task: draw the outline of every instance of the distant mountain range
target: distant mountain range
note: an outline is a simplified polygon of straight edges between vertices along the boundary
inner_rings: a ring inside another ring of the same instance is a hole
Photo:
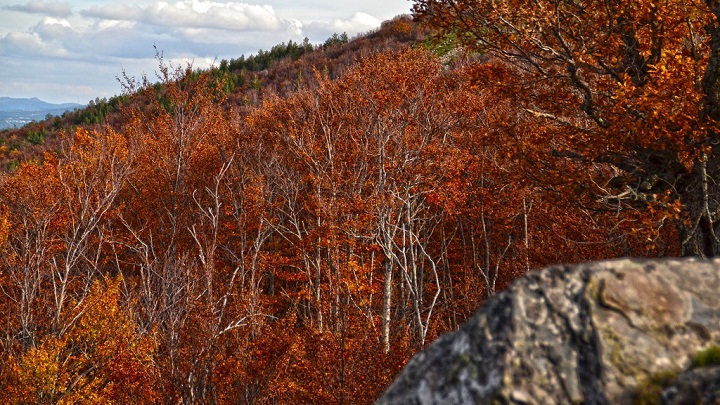
[[[44,120],[47,115],[62,115],[64,112],[85,106],[81,104],[71,103],[55,104],[46,102],[36,98],[22,98],[0,97],[0,129],[4,129],[16,127],[21,127],[30,122]]]

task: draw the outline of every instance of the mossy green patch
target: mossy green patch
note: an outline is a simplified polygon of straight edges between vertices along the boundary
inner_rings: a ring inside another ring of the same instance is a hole
[[[659,403],[660,397],[662,390],[674,382],[677,377],[678,373],[673,371],[665,371],[659,373],[653,374],[648,381],[638,387],[635,392],[634,401],[634,405],[650,405]]]
[[[648,381],[638,387],[635,393],[634,400],[634,405],[646,405],[659,403],[661,392],[673,383],[678,376],[678,372],[672,371],[665,371],[659,373],[653,374]],[[692,368],[705,367],[709,366],[720,365],[720,346],[714,345],[696,353],[692,360]]]
[[[693,357],[692,362],[692,367],[703,367],[716,365],[720,365],[720,346],[714,345],[700,351]]]

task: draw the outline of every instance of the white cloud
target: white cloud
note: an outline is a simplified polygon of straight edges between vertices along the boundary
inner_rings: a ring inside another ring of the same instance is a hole
[[[4,37],[0,38],[0,55],[5,55],[9,57],[48,58],[46,59],[72,57],[72,52],[68,49],[68,45],[78,45],[79,35],[72,27],[68,20],[51,17],[45,17],[26,32],[11,32]]]
[[[113,3],[100,6],[91,6],[90,8],[80,11],[80,13],[83,17],[100,19],[101,20],[128,21],[133,21],[141,18],[143,11],[141,8],[134,6],[130,6],[124,3]]]
[[[343,32],[349,32],[356,33],[366,31],[378,27],[382,21],[368,14],[359,12],[354,14],[350,19],[345,20],[337,19],[333,20],[331,26],[338,30],[343,30]]]
[[[0,44],[6,51],[13,52],[29,51],[32,52],[35,50],[42,48],[42,41],[39,35],[35,33],[19,32],[11,32],[0,40]]]
[[[51,17],[45,17],[34,27],[32,31],[39,34],[42,37],[51,40],[58,38],[63,38],[73,34],[73,30],[68,20],[62,19],[58,19]]]
[[[376,29],[380,25],[382,21],[366,13],[359,12],[347,19],[335,19],[328,22],[322,21],[318,21],[312,22],[304,26],[306,33],[317,41],[318,37],[325,39],[336,33],[339,34],[346,33],[350,36]]]
[[[70,5],[66,3],[52,2],[40,0],[34,0],[27,3],[7,6],[3,7],[4,9],[34,14],[38,14],[55,17],[67,17],[71,15],[72,11]]]
[[[282,28],[281,20],[276,16],[273,7],[266,5],[253,5],[244,3],[232,2],[221,3],[208,1],[192,0],[185,0],[171,3],[162,1],[156,2],[148,6],[130,6],[118,3],[113,3],[100,6],[93,6],[80,12],[84,17],[114,20],[140,21],[145,24],[165,27],[200,28],[210,28],[236,31],[251,30],[276,30]]]

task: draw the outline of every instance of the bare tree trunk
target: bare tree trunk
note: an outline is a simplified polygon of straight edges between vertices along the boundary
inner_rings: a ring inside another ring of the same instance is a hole
[[[679,221],[680,234],[682,239],[682,255],[687,256],[714,257],[720,255],[720,240],[718,236],[720,229],[720,202],[718,196],[720,192],[720,165],[717,157],[720,152],[720,146],[714,141],[719,134],[708,134],[713,158],[704,153],[697,159],[691,173],[686,177],[685,186],[680,195],[684,206],[690,217],[690,223]],[[705,96],[702,117],[714,121],[720,120],[720,3],[716,0],[706,0],[705,2],[713,16],[713,22],[706,27],[706,31],[709,36],[710,53],[708,63],[702,81],[702,86]]]
[[[381,319],[382,319],[381,328],[381,336],[384,352],[387,353],[390,351],[391,317],[393,288],[393,269],[394,267],[391,259],[386,256],[384,263],[383,297],[383,301]]]

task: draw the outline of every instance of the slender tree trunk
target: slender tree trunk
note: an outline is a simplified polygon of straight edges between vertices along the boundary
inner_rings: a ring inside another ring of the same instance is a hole
[[[680,232],[683,256],[696,256],[708,258],[718,256],[720,252],[720,204],[716,198],[720,193],[720,186],[716,184],[716,179],[720,178],[720,164],[714,158],[704,155],[699,158],[690,174],[685,188],[681,194],[681,200],[690,217],[690,221],[680,221]],[[715,153],[720,153],[720,148],[715,146]]]
[[[388,353],[390,349],[390,330],[393,284],[393,264],[390,258],[386,257],[384,263],[384,271],[383,294],[382,318],[381,333],[384,352]]]

